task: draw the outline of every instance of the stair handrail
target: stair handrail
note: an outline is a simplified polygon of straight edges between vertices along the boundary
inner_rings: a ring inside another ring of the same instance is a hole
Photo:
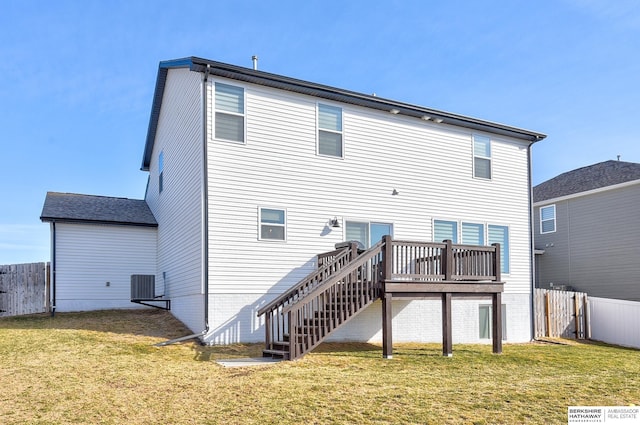
[[[309,284],[315,280],[321,280],[323,274],[331,270],[331,268],[345,259],[352,260],[356,257],[347,258],[355,253],[357,254],[357,245],[351,244],[342,249],[331,251],[328,253],[339,252],[332,261],[326,263],[321,267],[311,272],[297,284],[292,287],[286,292],[277,297],[257,311],[257,315],[258,317],[294,298],[300,295]]]
[[[331,276],[298,299],[296,303],[284,307],[282,313],[285,314],[292,310],[297,305],[304,303],[305,299],[309,299],[321,292],[323,292],[327,287],[331,286],[357,270],[357,269],[376,255],[381,253],[384,243],[384,239],[376,244],[353,259],[336,274]]]

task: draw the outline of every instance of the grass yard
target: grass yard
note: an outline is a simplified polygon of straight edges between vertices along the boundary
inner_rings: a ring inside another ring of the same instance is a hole
[[[454,358],[442,357],[440,344],[396,345],[393,359],[383,360],[380,346],[365,344],[326,344],[299,361],[247,368],[222,368],[215,359],[260,355],[261,345],[238,345],[219,347],[205,347],[189,342],[158,348],[153,343],[188,334],[187,330],[166,311],[137,310],[57,314],[55,318],[44,315],[0,319],[0,424],[108,423],[115,424],[384,424],[389,423],[414,424],[475,424],[566,423],[568,405],[640,405],[640,351],[591,343],[555,344],[505,344],[503,355],[492,355],[490,345],[454,345]]]

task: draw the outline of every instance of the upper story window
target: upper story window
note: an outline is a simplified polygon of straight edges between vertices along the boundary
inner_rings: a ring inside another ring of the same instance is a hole
[[[163,181],[164,161],[164,156],[163,151],[161,151],[158,158],[158,183],[159,192],[160,194],[163,190]]]
[[[445,240],[450,240],[454,243],[458,243],[458,227],[456,221],[434,220],[434,242],[442,242]]]
[[[492,175],[491,143],[490,138],[484,136],[474,135],[473,138],[473,176],[477,178],[491,179]]]
[[[259,240],[277,240],[282,241],[286,240],[286,210],[266,208],[259,208]]]
[[[549,206],[543,207],[540,208],[540,230],[541,234],[552,233],[556,231],[556,209],[554,204]]]
[[[245,139],[245,111],[244,88],[216,82],[215,85],[215,138],[218,139],[244,143]]]
[[[318,104],[318,117],[317,154],[338,157],[343,157],[343,139],[342,108],[323,104]]]
[[[393,230],[393,225],[388,223],[363,222],[351,221],[346,221],[345,226],[345,236],[347,241],[360,241],[365,248],[369,248],[379,242],[383,236],[388,235],[392,236]]]

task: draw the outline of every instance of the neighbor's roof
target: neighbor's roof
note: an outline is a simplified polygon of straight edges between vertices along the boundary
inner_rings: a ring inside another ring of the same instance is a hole
[[[157,227],[157,222],[147,204],[144,200],[66,193],[48,192],[46,197],[41,216],[41,220],[47,222],[64,222],[131,225]]]
[[[534,187],[533,190],[533,202],[539,202],[571,195],[640,179],[640,164],[612,160],[607,161],[584,167],[561,174]]]
[[[205,73],[212,75],[304,94],[325,99],[386,111],[397,110],[399,114],[411,116],[420,119],[440,120],[446,124],[513,137],[532,143],[536,142],[545,138],[545,134],[469,117],[378,97],[282,76],[252,69],[194,57],[173,60],[160,62],[159,67],[147,137],[143,157],[142,170],[148,171],[159,118],[168,70],[174,68],[187,68],[193,71]]]

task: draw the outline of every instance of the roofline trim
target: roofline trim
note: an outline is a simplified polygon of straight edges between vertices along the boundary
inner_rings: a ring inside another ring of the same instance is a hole
[[[578,192],[562,196],[534,202],[533,205],[534,207],[538,207],[579,197],[591,195],[612,190],[619,189],[640,184],[640,179],[636,179],[616,184],[580,192]]]
[[[157,228],[158,224],[149,223],[133,222],[112,221],[104,220],[75,219],[54,217],[41,216],[40,219],[43,222],[59,223],[76,224],[89,224],[112,225],[120,225],[127,226],[146,227]]]
[[[294,92],[383,111],[390,111],[395,108],[400,114],[420,119],[426,115],[444,120],[441,124],[448,124],[468,128],[473,130],[484,131],[523,140],[532,144],[544,139],[546,135],[541,133],[452,113],[419,106],[306,81],[252,69],[196,57],[189,57],[173,60],[161,61],[159,65],[148,131],[145,146],[141,170],[149,171],[151,157],[167,75],[169,69],[184,68],[197,72],[205,72],[208,65],[210,75],[241,81]]]

